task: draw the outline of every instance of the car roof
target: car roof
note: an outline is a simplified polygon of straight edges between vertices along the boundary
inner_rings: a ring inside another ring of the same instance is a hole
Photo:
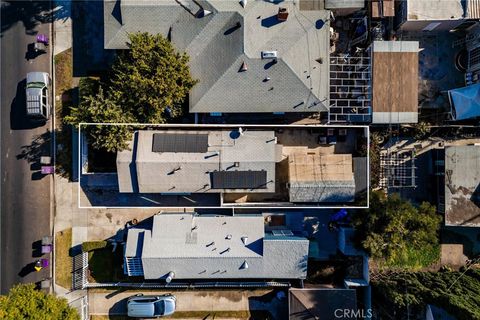
[[[127,307],[128,305],[128,316],[135,317],[150,317],[154,316],[154,304],[153,302],[149,303],[144,303],[133,300],[128,302]]]

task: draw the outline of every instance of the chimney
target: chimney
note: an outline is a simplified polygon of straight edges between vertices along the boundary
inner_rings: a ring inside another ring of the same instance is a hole
[[[248,68],[245,62],[243,61],[239,70],[239,72],[243,72],[247,71]]]
[[[286,21],[288,17],[288,13],[287,8],[283,8],[281,6],[278,11],[277,17],[278,21],[282,21],[280,22]]]

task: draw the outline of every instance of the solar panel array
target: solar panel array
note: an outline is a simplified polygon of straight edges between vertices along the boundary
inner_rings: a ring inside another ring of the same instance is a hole
[[[211,183],[212,189],[266,189],[267,187],[267,171],[216,171],[211,173]]]
[[[152,152],[162,152],[185,153],[204,153],[208,151],[208,134],[196,134],[174,133],[153,133],[153,139]]]

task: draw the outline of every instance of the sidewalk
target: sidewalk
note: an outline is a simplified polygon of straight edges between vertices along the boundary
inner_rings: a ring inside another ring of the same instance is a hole
[[[54,46],[54,56],[72,47],[72,30],[71,7],[71,0],[55,0],[54,3],[54,8],[56,9],[54,15]]]

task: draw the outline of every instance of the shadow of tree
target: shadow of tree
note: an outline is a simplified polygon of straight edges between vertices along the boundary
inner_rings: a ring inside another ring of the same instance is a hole
[[[3,36],[3,33],[12,27],[18,22],[23,23],[27,34],[36,34],[35,29],[37,25],[58,20],[65,20],[70,16],[69,1],[56,1],[56,6],[52,9],[52,1],[5,1],[2,3],[1,16],[1,28],[0,37]]]
[[[51,133],[48,129],[48,131],[42,134],[35,137],[30,145],[25,145],[21,147],[22,150],[20,154],[16,156],[18,160],[23,159],[27,161],[27,162],[31,164],[40,163],[40,156],[50,156],[51,145]]]

